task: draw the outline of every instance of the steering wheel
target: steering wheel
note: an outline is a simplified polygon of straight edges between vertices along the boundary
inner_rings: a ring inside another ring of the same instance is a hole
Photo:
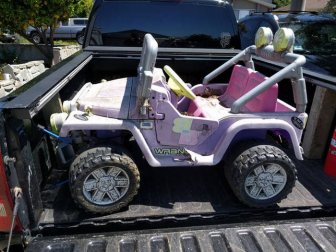
[[[196,96],[193,92],[186,84],[170,67],[166,65],[163,69],[167,74],[170,77],[168,81],[168,85],[177,96],[184,96],[192,100],[193,100],[197,97]]]

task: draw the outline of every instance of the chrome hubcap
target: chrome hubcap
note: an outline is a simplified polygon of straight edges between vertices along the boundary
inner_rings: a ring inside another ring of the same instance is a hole
[[[103,168],[99,168],[95,170],[88,175],[84,181],[83,188],[83,193],[86,199],[92,203],[99,205],[106,205],[111,204],[117,201],[123,197],[129,189],[130,181],[128,176],[125,171],[118,167],[105,167]]]
[[[251,197],[255,199],[262,200],[268,199],[274,197],[282,191],[286,184],[287,180],[287,176],[286,172],[282,166],[272,163],[264,164],[257,167],[247,175],[245,182],[245,192]]]

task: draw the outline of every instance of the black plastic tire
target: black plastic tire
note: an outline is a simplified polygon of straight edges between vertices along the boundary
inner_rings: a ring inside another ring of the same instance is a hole
[[[71,194],[76,204],[88,212],[96,214],[107,214],[115,212],[128,205],[136,194],[140,185],[140,177],[138,169],[135,163],[126,153],[123,149],[114,147],[97,147],[86,150],[76,157],[71,165],[69,173],[69,184]],[[101,199],[96,201],[95,198],[97,194]],[[117,186],[117,181],[122,182]],[[118,197],[115,200],[114,196]]]
[[[282,150],[277,147],[270,145],[260,145],[252,146],[249,144],[244,146],[240,145],[238,150],[233,152],[228,163],[229,167],[225,167],[225,176],[232,190],[238,199],[243,203],[251,207],[265,207],[276,204],[286,197],[292,190],[296,181],[296,171],[294,163],[291,160]]]

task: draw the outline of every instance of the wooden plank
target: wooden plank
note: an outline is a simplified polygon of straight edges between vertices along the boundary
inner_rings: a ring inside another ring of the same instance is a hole
[[[303,142],[302,146],[304,150],[304,156],[309,159],[317,159],[324,158],[325,151],[330,142],[329,135],[330,137],[330,131],[334,129],[333,120],[335,116],[336,106],[336,92],[328,89],[317,86],[314,96],[305,133],[303,138]]]

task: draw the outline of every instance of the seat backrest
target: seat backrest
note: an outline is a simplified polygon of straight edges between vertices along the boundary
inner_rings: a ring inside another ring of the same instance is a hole
[[[241,97],[245,88],[250,75],[253,71],[253,70],[240,65],[235,65],[232,72],[228,85],[228,86],[224,94],[218,98],[222,105],[226,107],[231,107],[232,103],[236,100]]]
[[[153,76],[153,71],[157,56],[158,46],[157,42],[156,41],[151,34],[146,34],[144,38],[141,57],[139,65],[137,70],[139,82],[137,88],[137,96],[142,100],[149,98],[150,94],[150,90],[152,82]]]
[[[277,100],[278,94],[278,85],[277,83],[245,104],[241,110],[243,111],[254,112],[274,112],[276,107]],[[248,92],[257,86],[268,78],[260,73],[255,71],[253,71],[250,75],[245,88],[243,92],[244,94]]]

